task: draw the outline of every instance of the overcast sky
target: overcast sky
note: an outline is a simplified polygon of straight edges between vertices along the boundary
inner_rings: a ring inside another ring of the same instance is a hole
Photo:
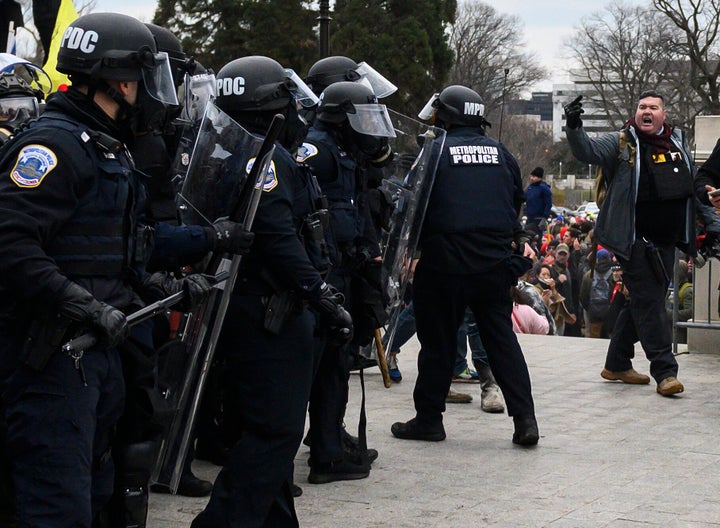
[[[574,31],[580,24],[582,18],[596,12],[604,11],[610,0],[584,0],[485,0],[485,2],[495,8],[498,12],[519,16],[524,26],[524,42],[530,52],[536,53],[541,62],[551,74],[551,79],[540,85],[539,89],[550,90],[553,82],[560,83],[569,81],[566,73],[570,63],[563,55],[562,43],[573,35]],[[627,5],[649,5],[651,0],[623,0]]]
[[[573,34],[573,29],[579,25],[582,17],[602,10],[611,0],[483,0],[488,4],[494,7],[498,12],[516,15],[522,20],[524,27],[524,42],[528,50],[536,53],[541,62],[552,74],[551,80],[541,84],[536,89],[550,90],[553,82],[567,82],[568,61],[562,55],[562,42]],[[157,2],[152,0],[96,0],[96,10],[121,12],[149,22],[152,18]],[[626,3],[637,5],[648,5],[651,0],[623,0]]]

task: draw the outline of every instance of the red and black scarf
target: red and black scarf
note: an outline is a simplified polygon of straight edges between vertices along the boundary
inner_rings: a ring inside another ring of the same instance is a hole
[[[634,117],[625,122],[625,128],[632,126],[635,130],[640,141],[640,142],[654,147],[654,153],[662,153],[667,152],[672,149],[673,145],[670,139],[673,129],[667,122],[663,122],[662,132],[659,134],[648,134],[640,131]]]

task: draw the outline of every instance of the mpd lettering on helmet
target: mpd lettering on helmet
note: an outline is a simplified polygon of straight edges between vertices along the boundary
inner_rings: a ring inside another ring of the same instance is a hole
[[[62,39],[60,48],[73,49],[77,49],[84,53],[91,53],[95,50],[95,46],[98,41],[99,37],[98,33],[92,30],[86,30],[77,27],[69,26],[64,33]]]
[[[483,116],[484,110],[484,105],[479,103],[471,102],[464,102],[464,114],[474,116]]]
[[[235,77],[233,78],[225,78],[217,79],[217,88],[218,94],[227,96],[232,95],[242,95],[245,91],[245,81],[244,77]]]
[[[498,148],[494,146],[469,145],[467,146],[453,146],[449,147],[450,161],[451,165],[455,166],[466,165],[500,165]]]

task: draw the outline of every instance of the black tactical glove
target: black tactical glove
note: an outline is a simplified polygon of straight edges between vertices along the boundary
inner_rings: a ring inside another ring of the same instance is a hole
[[[325,283],[321,287],[319,298],[310,303],[321,315],[327,323],[331,339],[335,340],[340,344],[349,343],[353,336],[353,324],[351,316],[343,307],[344,296],[333,287]]]
[[[179,311],[189,311],[204,302],[213,286],[206,276],[199,274],[193,274],[181,279],[175,279],[164,272],[156,272],[146,278],[142,283],[143,295],[146,301],[154,302],[170,296],[182,291],[184,294],[184,299],[178,306]]]
[[[580,95],[570,103],[564,106],[564,110],[566,117],[566,127],[569,129],[576,129],[582,127],[582,121],[580,117],[584,112],[581,101],[584,96]]]
[[[417,154],[407,153],[402,153],[395,157],[396,164],[399,168],[406,172],[411,169],[417,157]]]
[[[248,253],[253,242],[255,234],[244,229],[241,224],[231,221],[226,216],[217,220],[213,223],[212,227],[208,228],[208,234],[213,244],[213,250],[219,252],[240,255],[244,255]]]
[[[115,347],[127,338],[128,334],[127,319],[123,312],[94,298],[94,296],[84,288],[74,283],[69,282],[63,293],[63,297],[59,309],[59,313],[74,321],[91,324],[92,329],[96,331],[101,342],[111,348]]]
[[[395,198],[389,189],[380,188],[368,189],[367,194],[367,202],[374,227],[379,227],[388,231],[390,230],[390,221],[395,208]]]

